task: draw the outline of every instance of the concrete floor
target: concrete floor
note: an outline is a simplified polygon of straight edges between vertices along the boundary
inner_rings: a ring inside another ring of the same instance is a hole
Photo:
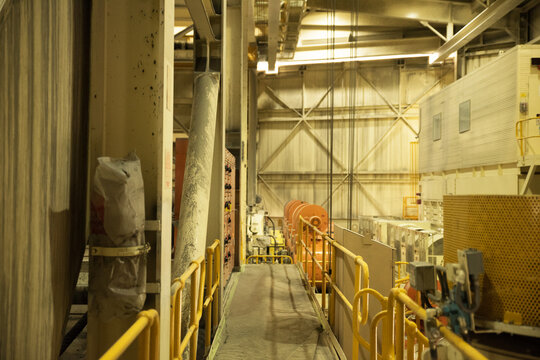
[[[63,354],[59,358],[59,360],[82,360],[86,358],[87,336],[87,328],[85,327],[81,332],[77,338],[73,340],[73,341]],[[68,322],[66,327],[67,331],[72,328],[75,324],[83,315],[79,313],[73,313],[69,315]]]
[[[221,359],[333,359],[337,357],[324,330],[302,282],[299,272],[294,265],[246,265],[243,272],[238,275],[237,282],[230,285],[237,287],[230,294],[231,298],[226,303],[221,325],[208,358]]]

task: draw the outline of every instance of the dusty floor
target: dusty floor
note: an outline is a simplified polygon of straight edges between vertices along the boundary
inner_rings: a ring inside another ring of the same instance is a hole
[[[59,358],[61,360],[81,360],[86,358],[87,334],[87,328],[85,327],[79,335],[70,345],[66,350]],[[69,317],[66,329],[69,331],[77,321],[81,318],[83,314],[70,314]]]
[[[215,339],[215,359],[335,359],[333,349],[327,344],[322,326],[304,287],[299,273],[294,265],[247,265],[243,272],[239,274],[235,290],[225,312],[224,321],[219,339]]]

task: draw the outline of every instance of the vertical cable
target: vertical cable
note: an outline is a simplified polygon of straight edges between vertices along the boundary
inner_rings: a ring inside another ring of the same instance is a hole
[[[335,19],[336,15],[336,0],[327,0],[327,9],[331,9],[331,11],[327,11],[327,58],[328,62],[327,69],[327,82],[330,92],[327,96],[327,144],[329,144],[330,152],[327,158],[327,167],[328,175],[327,179],[328,189],[328,204],[329,224],[332,228],[333,216],[333,179],[334,171],[333,167],[334,147],[334,112],[335,90],[334,86],[335,76],[335,65],[333,60],[335,59],[335,39],[336,23]],[[331,234],[331,228],[329,232]]]
[[[355,149],[356,151],[355,140],[355,125],[356,91],[357,69],[358,63],[353,60],[357,55],[358,21],[359,12],[358,5],[358,1],[353,1],[353,8],[351,14],[351,20],[350,39],[349,44],[350,48],[349,77],[349,105],[349,112],[348,131],[349,135],[348,144],[348,193],[347,216],[347,223],[348,229],[352,229],[354,210],[353,212],[354,186],[355,180],[354,171]]]

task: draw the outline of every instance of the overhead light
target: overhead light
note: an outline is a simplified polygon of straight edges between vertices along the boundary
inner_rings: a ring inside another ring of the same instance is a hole
[[[268,62],[266,61],[259,61],[257,64],[257,71],[265,72],[267,74],[277,74],[279,71],[280,62],[278,61],[276,61],[274,70],[268,70]]]
[[[276,61],[275,71],[271,72],[268,72],[268,64],[266,61],[262,61],[258,62],[257,67],[257,71],[263,71],[267,74],[276,74],[279,67],[294,66],[302,65],[321,64],[337,63],[346,62],[354,62],[373,61],[382,60],[401,59],[410,58],[431,57],[433,54],[398,54],[396,55],[390,55],[368,56],[352,58],[341,58],[327,59],[291,61]]]

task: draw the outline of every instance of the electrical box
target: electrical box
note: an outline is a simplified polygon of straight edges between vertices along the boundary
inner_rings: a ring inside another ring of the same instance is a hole
[[[408,264],[407,268],[410,278],[410,285],[415,289],[419,291],[428,291],[435,290],[436,288],[435,268],[433,264],[426,262],[412,262]]]
[[[458,250],[458,261],[460,265],[464,266],[467,271],[468,275],[473,275],[477,276],[483,274],[484,270],[482,252],[475,249],[467,249],[465,250]]]

